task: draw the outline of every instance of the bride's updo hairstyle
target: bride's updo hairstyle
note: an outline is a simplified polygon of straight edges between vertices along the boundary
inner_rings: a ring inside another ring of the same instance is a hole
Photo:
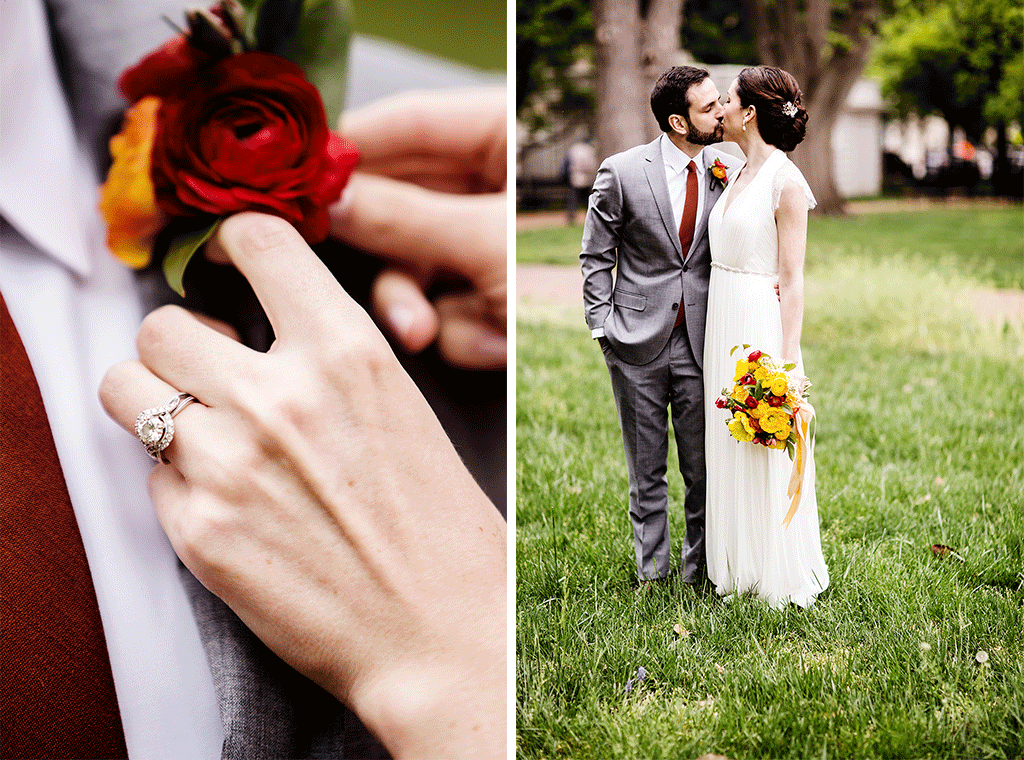
[[[787,152],[792,151],[804,138],[807,119],[807,113],[802,104],[802,93],[795,78],[784,70],[770,66],[745,67],[738,75],[736,89],[742,107],[754,106],[756,110],[757,124],[761,138],[767,143]]]

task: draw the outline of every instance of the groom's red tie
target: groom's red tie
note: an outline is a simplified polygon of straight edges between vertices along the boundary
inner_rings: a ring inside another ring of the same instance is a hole
[[[683,213],[678,233],[681,246],[682,256],[685,261],[693,240],[697,213],[698,193],[698,182],[695,162],[691,160],[687,166],[686,192]],[[674,326],[680,325],[684,320],[684,304],[681,300]]]
[[[4,302],[0,296],[0,540],[0,559],[2,631],[0,635],[0,713],[3,723],[0,758],[125,758],[127,753],[96,599],[82,542],[35,377],[21,341]]]

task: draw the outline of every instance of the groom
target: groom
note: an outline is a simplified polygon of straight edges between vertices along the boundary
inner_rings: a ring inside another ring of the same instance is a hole
[[[666,467],[668,447],[668,408],[671,412],[685,490],[686,536],[682,551],[682,579],[693,585],[705,578],[705,476],[703,382],[702,372],[704,335],[711,260],[707,230],[709,213],[721,194],[725,183],[711,172],[716,160],[726,166],[729,179],[738,160],[709,146],[721,140],[723,111],[718,91],[706,70],[684,66],[671,68],[658,79],[651,96],[651,106],[663,134],[653,141],[607,158],[599,168],[583,233],[581,259],[586,320],[605,357],[617,406],[629,474],[629,511],[634,530],[637,567],[641,582],[667,577],[671,564]]]

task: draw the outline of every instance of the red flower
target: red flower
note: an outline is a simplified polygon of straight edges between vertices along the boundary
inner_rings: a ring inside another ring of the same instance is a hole
[[[758,406],[758,402],[753,396],[748,396],[745,402],[746,406],[752,409]]]
[[[741,378],[739,382],[741,385],[748,386],[755,384],[755,380],[752,374],[748,373]]]
[[[785,397],[781,397],[771,394],[767,394],[766,400],[769,405],[773,407],[778,407],[785,403]]]
[[[178,85],[164,92],[153,150],[151,173],[160,209],[171,217],[210,214],[220,216],[244,210],[256,210],[277,215],[292,223],[309,243],[321,242],[328,234],[327,206],[338,198],[359,157],[356,147],[329,130],[318,90],[307,81],[301,67],[283,58],[262,52],[248,52],[224,58],[200,72],[182,73],[189,54],[176,55],[171,42],[163,58],[157,52],[140,63],[127,88],[134,92],[163,87],[167,79],[158,70],[163,64],[180,79]]]
[[[118,79],[118,86],[122,94],[133,103],[151,94],[161,98],[174,88],[183,86],[188,87],[197,84],[203,68],[213,62],[213,57],[191,44],[184,35],[179,34],[132,66],[125,70]]]
[[[711,170],[712,175],[720,182],[723,188],[727,185],[728,180],[727,173],[727,168],[717,157],[712,165]]]
[[[748,361],[752,363],[757,361],[762,357],[762,352],[758,350],[753,350],[748,356]]]
[[[715,404],[717,408],[722,409],[726,408],[728,404],[727,400],[721,396],[716,399]]]

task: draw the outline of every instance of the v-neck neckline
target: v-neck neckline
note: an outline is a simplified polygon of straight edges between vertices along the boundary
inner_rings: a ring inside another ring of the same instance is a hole
[[[750,186],[752,186],[764,168],[770,161],[774,159],[776,152],[782,152],[777,147],[774,150],[758,169],[747,184],[737,194],[737,198],[732,198],[731,190],[727,195],[729,196],[724,199],[725,203],[722,214],[723,218],[734,203]],[[746,168],[747,164],[744,164],[734,181],[739,177]]]

